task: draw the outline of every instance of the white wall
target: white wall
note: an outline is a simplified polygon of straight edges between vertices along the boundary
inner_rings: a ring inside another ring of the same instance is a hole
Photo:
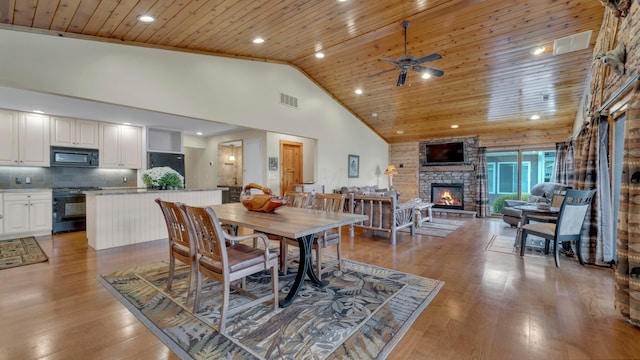
[[[388,144],[296,69],[285,65],[139,47],[1,29],[0,34],[0,64],[0,86],[10,87],[121,105],[293,135],[317,139],[318,158],[316,180],[329,190],[342,185],[363,185],[376,183],[375,168],[385,168],[388,162]],[[356,179],[347,178],[347,154],[360,154],[360,177]],[[299,108],[295,109],[278,104],[281,92],[297,97]]]

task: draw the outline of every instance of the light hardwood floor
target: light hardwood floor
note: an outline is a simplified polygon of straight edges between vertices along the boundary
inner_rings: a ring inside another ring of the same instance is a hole
[[[373,236],[371,232],[356,231],[356,237],[350,238],[346,229],[343,234],[343,257],[445,281],[445,285],[396,347],[389,359],[640,359],[640,330],[622,321],[613,308],[614,284],[612,270],[590,266],[582,267],[573,259],[562,257],[560,269],[555,268],[552,257],[520,256],[485,250],[492,235],[514,231],[498,219],[475,219],[446,238],[399,235],[397,246],[391,246],[383,235]],[[175,355],[95,280],[97,275],[167,258],[166,242],[160,241],[99,251],[89,248],[82,232],[37,238],[50,258],[49,262],[0,271],[0,359],[177,359]]]

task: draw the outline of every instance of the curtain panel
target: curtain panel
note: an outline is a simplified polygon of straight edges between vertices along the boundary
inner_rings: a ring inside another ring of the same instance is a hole
[[[556,164],[554,170],[554,176],[555,182],[570,185],[568,186],[573,186],[573,150],[573,142],[560,142],[556,144]]]
[[[490,213],[487,174],[486,147],[479,147],[478,150],[478,163],[476,176],[477,178],[477,189],[476,208],[477,216],[482,218],[487,217]]]
[[[625,128],[625,133],[622,178],[617,229],[617,264],[615,272],[616,281],[615,306],[618,312],[628,321],[636,326],[640,326],[640,87],[640,83],[638,83],[628,107]]]

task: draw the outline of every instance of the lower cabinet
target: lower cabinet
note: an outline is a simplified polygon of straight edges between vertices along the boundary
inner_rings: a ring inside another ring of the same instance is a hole
[[[34,235],[50,233],[52,228],[52,196],[51,192],[34,192],[16,193],[12,192],[3,194],[3,226],[4,234],[11,234],[26,233]]]

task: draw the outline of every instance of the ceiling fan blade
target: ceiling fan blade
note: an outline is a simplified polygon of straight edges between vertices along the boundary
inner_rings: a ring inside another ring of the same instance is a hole
[[[432,53],[434,54],[427,55],[417,59],[416,60],[415,64],[419,64],[436,60],[440,59],[443,57],[441,55],[437,53]]]
[[[393,69],[388,69],[371,75],[367,76],[367,78],[371,78],[376,77],[385,73],[397,70],[397,68],[391,68]]]
[[[398,86],[399,87],[404,85],[406,80],[407,72],[408,71],[404,70],[400,72],[397,82],[396,86]]]
[[[420,65],[414,65],[412,70],[419,72],[424,72],[428,73],[433,76],[438,77],[442,77],[440,76],[444,75],[444,71],[441,70],[428,67],[418,66]]]
[[[378,59],[380,60],[387,61],[393,63],[397,65],[399,65],[399,62],[397,60],[389,58],[383,57]]]

